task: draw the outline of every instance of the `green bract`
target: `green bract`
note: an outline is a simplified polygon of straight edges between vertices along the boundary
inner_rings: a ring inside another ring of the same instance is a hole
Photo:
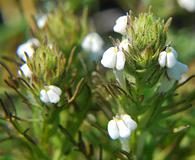
[[[66,59],[65,58],[63,54],[54,47],[50,48],[44,45],[41,46],[41,47],[37,49],[35,54],[32,59],[29,66],[34,74],[33,75],[33,81],[39,84],[55,84],[59,82],[62,76],[64,76]]]
[[[166,24],[164,21],[159,18],[155,18],[152,13],[148,12],[149,13],[142,13],[137,17],[132,16],[132,14],[128,17],[129,25],[128,23],[127,33],[126,37],[130,40],[129,51],[129,52],[124,51],[126,55],[126,64],[128,69],[128,73],[130,73],[135,76],[136,80],[142,82],[147,85],[154,85],[155,83],[158,79],[162,72],[161,71],[160,67],[158,65],[157,61],[159,53],[165,48],[166,44],[167,31],[170,21],[169,19]]]

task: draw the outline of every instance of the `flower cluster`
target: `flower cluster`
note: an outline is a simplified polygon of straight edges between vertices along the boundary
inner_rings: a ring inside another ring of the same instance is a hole
[[[33,38],[20,45],[16,51],[18,56],[25,62],[20,68],[18,71],[19,76],[31,79],[32,78],[32,74],[37,80],[37,77],[40,81],[41,79],[44,80],[43,78],[37,76],[38,72],[37,73],[37,69],[42,71],[40,74],[42,75],[40,76],[44,76],[44,73],[41,73],[47,71],[43,68],[41,66],[48,68],[52,61],[50,60],[52,59],[48,59],[49,54],[45,55],[42,55],[43,52],[39,52],[42,48],[40,43],[38,39]],[[44,89],[41,89],[40,93],[40,98],[42,102],[47,103],[56,103],[60,101],[60,96],[62,93],[61,89],[59,87],[52,85],[48,85],[50,86],[44,86]],[[49,63],[47,66],[41,64],[47,63],[45,62],[49,61]],[[47,52],[48,54],[47,50],[51,51],[48,49],[44,48],[44,52]],[[59,59],[63,61],[63,58],[59,57]],[[51,57],[49,58],[55,58],[55,56]],[[56,59],[54,59],[55,63],[56,65]],[[61,71],[58,71],[58,75],[60,72]],[[57,67],[54,64],[55,68]],[[51,71],[49,71],[50,73],[51,75]],[[29,66],[30,64],[31,68]],[[38,62],[41,61],[40,63]]]
[[[104,67],[113,69],[116,77],[116,79],[119,83],[120,87],[131,94],[138,95],[144,95],[143,106],[148,106],[147,98],[151,98],[149,93],[147,96],[144,92],[145,88],[151,88],[151,94],[153,97],[156,90],[149,86],[155,86],[154,88],[159,85],[159,81],[162,81],[160,88],[157,90],[161,92],[166,92],[172,87],[175,82],[180,79],[182,75],[188,71],[188,66],[182,63],[177,60],[178,55],[176,51],[171,47],[166,47],[166,34],[169,24],[169,20],[165,23],[160,19],[155,19],[153,15],[150,12],[145,14],[140,14],[138,18],[136,18],[130,15],[122,16],[117,19],[114,27],[113,28],[114,32],[120,33],[122,36],[121,42],[116,41],[115,46],[107,49],[103,54],[101,61],[101,63]],[[113,118],[108,124],[108,132],[109,136],[113,139],[126,139],[130,137],[132,131],[137,128],[137,124],[130,116],[125,114],[126,115],[118,115]],[[129,79],[133,81],[132,91],[128,91],[131,89],[126,87],[126,83]],[[124,69],[126,66],[125,72],[117,72]],[[146,100],[147,104],[144,104],[144,100]],[[141,91],[140,93],[136,92],[137,90]]]
[[[119,70],[123,70],[124,68],[126,59],[125,58],[125,53],[123,52],[128,52],[129,50],[130,40],[125,38],[116,46],[112,47],[111,47],[105,51],[102,58],[101,63],[104,67]],[[116,23],[114,27],[113,28],[114,31],[119,33],[123,35],[127,34],[126,33],[127,28],[128,16],[120,16],[116,21]]]

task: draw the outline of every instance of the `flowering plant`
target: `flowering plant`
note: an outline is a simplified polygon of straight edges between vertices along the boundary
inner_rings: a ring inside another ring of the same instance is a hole
[[[165,147],[168,134],[175,133],[176,137],[180,137],[187,130],[188,126],[184,126],[176,127],[175,120],[170,117],[191,107],[191,102],[194,100],[195,92],[187,93],[182,98],[179,88],[186,84],[194,75],[182,82],[179,81],[188,70],[188,66],[179,61],[177,50],[167,40],[167,34],[169,26],[171,22],[171,18],[166,21],[155,17],[151,11],[134,16],[131,12],[123,16],[119,17],[113,27],[113,31],[120,34],[120,39],[113,39],[113,46],[103,52],[105,43],[99,34],[91,30],[87,17],[87,11],[84,9],[82,17],[65,7],[60,7],[52,12],[46,14],[36,21],[36,27],[31,38],[19,46],[16,52],[19,57],[16,62],[18,70],[15,76],[5,62],[0,63],[7,71],[9,75],[4,82],[17,94],[13,94],[5,92],[5,96],[0,99],[0,103],[4,112],[2,116],[2,126],[5,138],[15,141],[14,146],[16,151],[16,159],[19,158],[18,153],[25,159],[57,160],[70,159],[152,159],[156,151],[156,146]],[[170,158],[171,154],[167,154],[165,158]],[[18,103],[15,103],[16,96]],[[148,147],[150,150],[146,151]]]

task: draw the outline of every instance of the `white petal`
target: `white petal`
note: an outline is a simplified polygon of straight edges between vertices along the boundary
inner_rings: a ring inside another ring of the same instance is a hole
[[[125,114],[126,115],[122,115],[121,117],[124,122],[128,128],[132,131],[136,129],[137,128],[137,124],[129,115]]]
[[[122,51],[122,49],[123,49],[128,52],[129,52],[129,44],[130,44],[128,39],[123,39],[125,40],[122,40],[119,46],[119,50]]]
[[[30,78],[31,78],[32,74],[32,72],[28,66],[27,64],[23,64],[20,68],[22,72],[22,74],[20,71],[20,69],[18,72],[21,77],[22,75],[23,72],[23,74],[24,76]]]
[[[160,53],[159,56],[158,60],[159,64],[161,67],[165,67],[166,63],[166,59],[167,55],[166,51],[164,51]]]
[[[58,103],[60,101],[60,97],[57,93],[50,89],[50,90],[47,91],[47,94],[49,98],[50,103]]]
[[[101,63],[104,67],[111,68],[115,68],[116,64],[117,54],[117,48],[115,47],[111,47],[105,51],[102,58]]]
[[[42,89],[40,92],[40,97],[41,101],[45,103],[49,103],[49,101],[50,103],[49,98],[47,94],[46,90]]]
[[[177,60],[173,52],[167,52],[167,60],[166,64],[167,62],[166,66],[169,68],[171,68],[176,64]]]
[[[21,44],[18,48],[16,52],[19,57],[26,62],[27,60],[26,55],[26,53],[29,58],[30,60],[35,52],[33,48],[31,47],[33,46],[28,43],[23,43],[25,44]]]
[[[119,132],[116,121],[114,120],[110,120],[107,127],[108,133],[110,137],[114,140],[118,138],[119,138]]]
[[[103,41],[99,34],[98,34],[94,32],[93,33],[89,33],[84,39],[82,43],[82,48],[87,51],[90,52],[96,53],[102,51],[104,42]]]
[[[174,67],[171,68],[167,70],[168,77],[175,80],[179,80],[181,78],[182,74],[186,73],[188,70],[188,69],[187,65],[184,64],[178,61],[177,61]]]
[[[169,78],[175,80],[179,80],[181,75],[180,74],[180,73],[175,65],[174,67],[170,68],[167,69],[167,73]]]
[[[128,127],[124,122],[122,119],[121,120],[117,120],[117,124],[119,131],[120,138],[126,138],[130,137],[131,131]]]
[[[123,52],[122,51],[118,51],[120,52],[117,52],[116,67],[117,70],[121,70],[124,69],[125,61],[125,56]]]
[[[179,70],[181,75],[187,72],[188,72],[188,66],[178,61],[177,62],[176,64],[178,69]]]
[[[127,21],[127,16],[123,16],[119,17],[116,21],[116,23],[115,26],[113,28],[114,31],[123,35],[126,33]]]
[[[174,55],[177,60],[178,54],[174,48],[170,47],[169,48]]]
[[[49,89],[54,91],[54,92],[60,96],[62,93],[61,89],[60,88],[53,85],[48,86]]]

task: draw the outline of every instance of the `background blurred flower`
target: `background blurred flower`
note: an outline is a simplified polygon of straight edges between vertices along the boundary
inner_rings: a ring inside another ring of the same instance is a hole
[[[195,0],[177,0],[179,5],[180,5],[180,7],[185,9],[190,12],[194,12],[195,10]]]
[[[102,51],[103,50],[103,46],[104,44],[103,40],[99,34],[94,32],[91,33],[89,33],[86,37],[85,36],[83,41],[82,44],[82,48],[88,52],[97,53]]]
[[[44,15],[40,17],[39,17],[37,21],[37,26],[41,29],[45,27],[48,17],[48,15]]]

